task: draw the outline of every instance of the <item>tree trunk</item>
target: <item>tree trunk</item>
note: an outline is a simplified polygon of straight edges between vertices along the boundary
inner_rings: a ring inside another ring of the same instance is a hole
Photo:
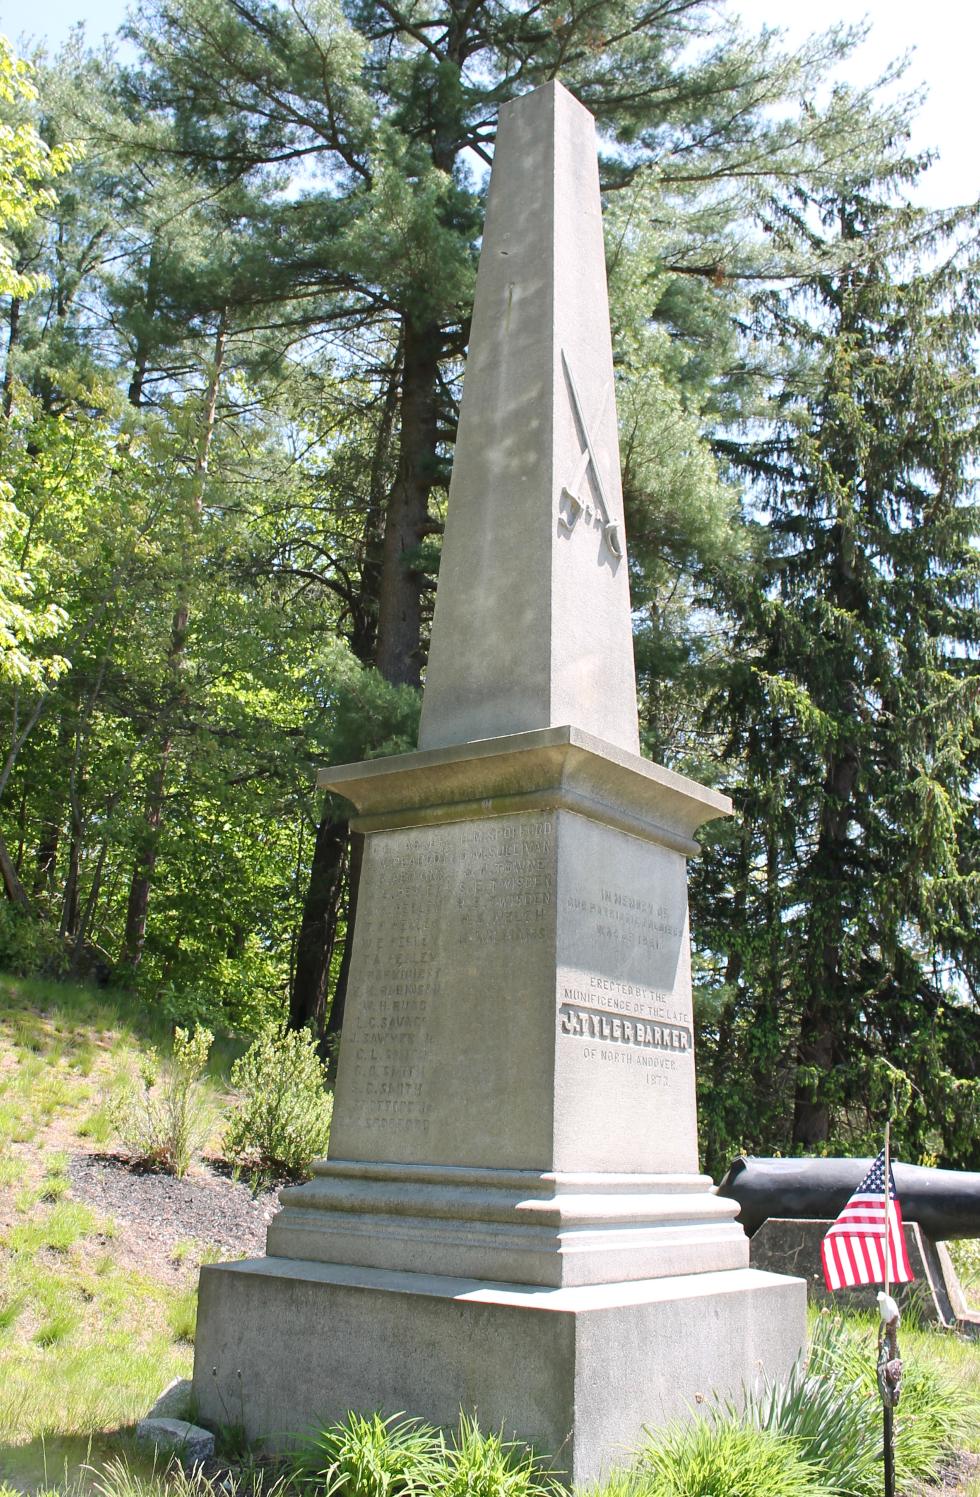
[[[30,900],[18,876],[4,839],[0,834],[0,874],[2,878],[6,895],[10,902],[26,914],[32,914]]]
[[[317,829],[311,871],[297,942],[296,969],[291,992],[288,1023],[291,1030],[311,1025],[318,1035],[323,1033],[325,1017],[329,970],[335,941],[344,871],[348,860],[348,824],[346,819],[336,819],[326,810]]]
[[[70,844],[68,873],[63,896],[59,934],[63,940],[74,938],[77,928],[79,909],[78,895],[82,842],[80,827],[73,821],[72,834]]]
[[[145,822],[141,839],[141,844],[130,885],[121,960],[135,970],[141,961],[145,939],[150,889],[157,861],[159,837],[163,814],[163,806],[167,768],[173,739],[168,735],[161,740],[156,767],[149,783],[146,801]]]
[[[438,378],[443,339],[438,325],[419,326],[406,316],[401,347],[401,405],[397,470],[386,512],[383,541],[378,555],[381,498],[396,407],[397,363],[388,389],[372,465],[370,507],[365,519],[361,606],[356,613],[351,644],[359,658],[366,659],[373,643],[376,668],[392,684],[421,684],[422,580],[411,559],[431,528],[427,504],[437,473],[438,423]],[[312,1022],[321,1029],[326,1003],[326,986],[338,922],[345,869],[347,887],[346,934],[340,973],[324,1036],[330,1043],[331,1062],[334,1066],[344,1012],[363,839],[349,838],[347,824],[334,822],[327,813],[318,828],[314,862],[302,919],[296,970],[290,1001],[290,1027]]]
[[[379,601],[383,591],[384,535],[382,520],[401,375],[401,346],[400,342],[388,381],[372,457],[367,510],[362,533],[363,554],[358,602],[353,614],[350,643],[352,651],[362,663],[367,664],[375,659],[377,648]]]
[[[43,831],[35,855],[35,870],[33,886],[33,894],[37,896],[52,886],[60,840],[61,827],[58,821],[51,819],[43,823]]]
[[[438,436],[437,417],[438,368],[444,343],[437,325],[418,326],[407,316],[404,325],[402,394],[398,469],[388,504],[384,537],[376,664],[379,671],[391,683],[418,686],[421,680],[422,583],[413,557],[429,530],[428,501],[436,476]]]
[[[9,310],[8,333],[4,374],[2,384],[2,408],[4,419],[10,419],[13,407],[13,374],[12,355],[18,340],[22,302],[20,297],[12,297]]]
[[[70,971],[74,976],[79,971],[89,930],[91,926],[100,891],[104,868],[108,847],[108,841],[104,840],[101,845],[91,885],[78,926],[70,963]]]
[[[403,552],[420,543],[428,527],[428,499],[435,467],[437,433],[435,421],[439,342],[437,328],[428,343],[412,342],[412,372],[408,373],[407,334],[389,379],[372,460],[368,511],[363,526],[363,561],[359,603],[352,620],[351,649],[366,664],[374,656],[379,670],[391,680],[419,679],[421,612],[418,578],[403,567]],[[294,1029],[309,1023],[323,1036],[329,972],[347,873],[347,931],[340,975],[344,978],[349,958],[360,854],[352,852],[361,839],[350,839],[347,822],[335,821],[328,804],[317,830],[312,867],[298,936],[296,967],[290,995],[289,1025]],[[404,364],[398,474],[389,501],[383,542],[380,535],[384,488],[398,403],[399,367]],[[336,1044],[344,1006],[335,992],[328,1029]],[[385,598],[402,599],[385,608]],[[383,646],[380,615],[385,617]],[[415,455],[407,462],[406,451]]]

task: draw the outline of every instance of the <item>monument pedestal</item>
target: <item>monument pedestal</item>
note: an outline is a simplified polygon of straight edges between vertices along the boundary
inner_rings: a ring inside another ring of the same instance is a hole
[[[451,1427],[462,1410],[539,1447],[576,1483],[626,1461],[648,1425],[687,1415],[717,1396],[738,1399],[749,1382],[784,1376],[801,1350],[806,1285],[749,1268],[749,1245],[732,1203],[698,1173],[686,873],[695,827],[727,806],[723,798],[632,754],[565,726],[334,769],[327,783],[355,802],[366,841],[330,1154],[308,1184],[284,1190],[265,1259],[202,1270],[194,1386],[201,1414],[217,1422],[243,1419],[249,1434],[276,1445],[354,1410],[409,1413]]]
[[[740,1400],[747,1385],[786,1375],[798,1355],[806,1289],[802,1281],[749,1269],[690,1274],[633,1282],[553,1289],[273,1258],[204,1267],[202,1271],[194,1391],[202,1418],[219,1423],[244,1421],[248,1435],[281,1448],[289,1439],[346,1416],[348,1411],[408,1412],[442,1426],[455,1427],[461,1411],[478,1414],[482,1427],[533,1443],[574,1484],[589,1482],[630,1459],[646,1427],[686,1418],[718,1397]]]

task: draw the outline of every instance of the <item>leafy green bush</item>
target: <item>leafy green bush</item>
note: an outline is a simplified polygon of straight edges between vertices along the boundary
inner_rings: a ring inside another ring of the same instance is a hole
[[[0,967],[6,972],[25,977],[40,974],[51,977],[57,977],[68,971],[69,953],[64,941],[51,926],[18,909],[6,900],[0,901]]]
[[[314,1037],[307,1031],[291,1031],[280,1024],[268,1026],[232,1068],[232,1085],[239,1094],[235,1112],[225,1135],[225,1151],[236,1164],[253,1167],[265,1173],[305,1174],[313,1160],[323,1155],[327,1147],[332,1109],[332,1095],[326,1091],[326,1071],[318,1056]]]
[[[162,1062],[152,1046],[140,1061],[140,1088],[119,1109],[117,1130],[125,1143],[138,1159],[171,1172],[179,1179],[186,1174],[194,1155],[207,1139],[214,1118],[201,1082],[213,1038],[211,1030],[197,1026],[192,1034],[180,1027],[175,1029],[172,1055]]]
[[[822,1481],[814,1468],[802,1458],[797,1442],[758,1427],[727,1419],[697,1419],[687,1424],[671,1426],[653,1435],[640,1454],[636,1478],[637,1497],[743,1497],[832,1497],[833,1489]]]

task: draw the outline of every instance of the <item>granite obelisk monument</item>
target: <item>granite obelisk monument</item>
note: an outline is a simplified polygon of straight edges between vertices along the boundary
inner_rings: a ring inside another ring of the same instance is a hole
[[[277,1441],[355,1410],[403,1411],[451,1426],[462,1409],[549,1452],[576,1483],[624,1460],[643,1429],[788,1370],[804,1344],[804,1283],[752,1270],[736,1210],[698,1171],[686,868],[698,826],[731,810],[726,798],[640,757],[595,137],[592,117],[560,84],[548,84],[501,109],[417,752],[326,771],[320,783],[352,802],[366,839],[330,1149],[311,1183],[284,1191],[265,1257],[202,1270],[194,1388],[204,1418],[243,1417],[249,1434]]]

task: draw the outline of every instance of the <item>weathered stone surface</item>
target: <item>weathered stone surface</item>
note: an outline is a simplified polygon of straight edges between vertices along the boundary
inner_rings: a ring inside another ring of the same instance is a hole
[[[571,723],[622,749],[639,752],[629,596],[594,121],[586,109],[555,82],[502,106],[477,285],[423,705],[420,744],[427,748]]]
[[[165,1418],[186,1420],[191,1410],[192,1400],[192,1381],[188,1378],[178,1378],[171,1381],[158,1397],[146,1415],[146,1419],[160,1419]]]
[[[730,807],[725,797],[566,726],[329,771],[322,782],[356,802],[366,839],[330,1152],[311,1184],[287,1191],[267,1242],[271,1254],[559,1286],[745,1267],[749,1249],[731,1203],[720,1201],[698,1169],[686,868],[697,826]]]
[[[717,1393],[736,1401],[762,1378],[785,1377],[798,1354],[806,1290],[800,1281],[747,1270],[687,1275],[644,1282],[554,1290],[269,1258],[207,1267],[202,1270],[196,1385],[204,1417],[221,1418],[221,1400],[236,1408],[243,1387],[248,1434],[281,1448],[310,1427],[343,1417],[349,1408],[409,1411],[442,1426],[456,1426],[460,1410],[477,1411],[484,1426],[533,1443],[578,1485],[625,1461],[641,1439],[643,1426],[691,1416]]]
[[[207,1430],[181,1419],[165,1417],[147,1417],[137,1424],[135,1434],[138,1441],[155,1446],[159,1450],[177,1454],[184,1465],[194,1466],[214,1455],[215,1436]]]

